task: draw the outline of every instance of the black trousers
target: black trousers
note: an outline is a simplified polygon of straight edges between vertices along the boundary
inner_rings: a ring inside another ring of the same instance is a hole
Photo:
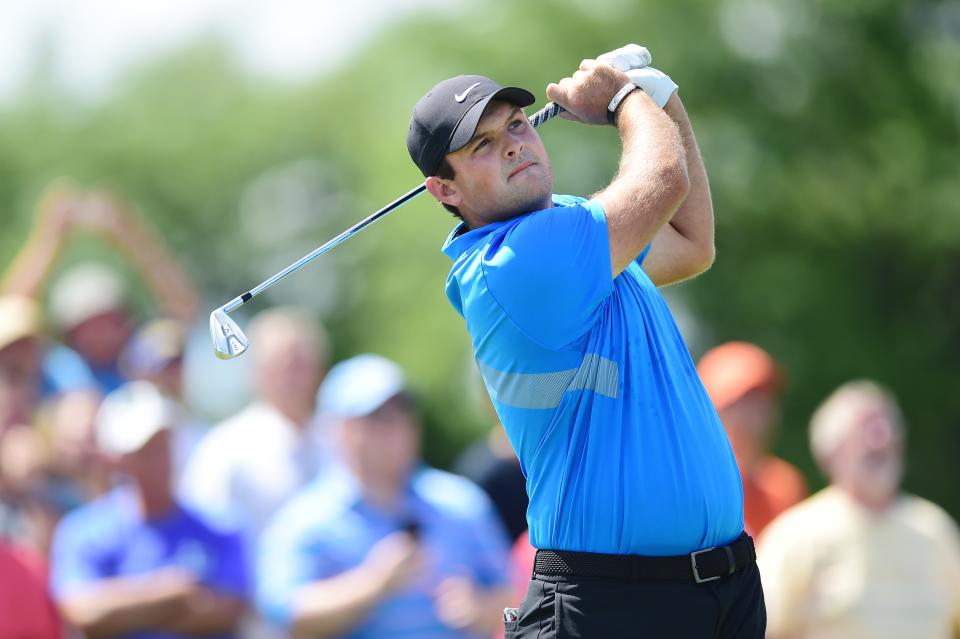
[[[630,582],[578,577],[534,575],[515,620],[505,622],[505,639],[559,639],[578,638],[601,639],[763,639],[766,626],[766,613],[760,576],[756,564],[752,562],[718,581],[701,584],[677,582]]]

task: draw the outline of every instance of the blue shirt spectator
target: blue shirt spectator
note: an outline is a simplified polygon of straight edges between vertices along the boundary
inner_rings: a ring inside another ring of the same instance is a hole
[[[332,470],[309,486],[280,511],[262,537],[258,561],[257,599],[265,616],[282,625],[290,622],[292,597],[300,587],[312,581],[331,577],[360,565],[376,542],[389,534],[416,526],[429,557],[420,575],[409,586],[381,602],[360,625],[344,636],[356,639],[389,637],[446,638],[474,636],[445,627],[434,610],[434,591],[447,576],[470,575],[481,587],[505,586],[508,540],[485,494],[467,480],[439,470],[423,467],[414,475],[401,504],[393,513],[385,513],[365,501],[355,481],[345,472]]]
[[[182,506],[176,505],[163,517],[147,519],[142,515],[135,496],[129,487],[118,487],[103,497],[67,515],[57,529],[52,550],[51,586],[58,600],[112,578],[146,576],[166,568],[175,567],[195,577],[198,582],[214,591],[244,599],[248,590],[248,579],[240,535],[215,530]],[[171,639],[180,635],[164,632],[144,631],[124,635],[130,639]],[[232,635],[220,634],[214,636],[224,638]]]
[[[418,465],[419,428],[398,369],[389,361],[373,356],[360,356],[334,367],[321,388],[321,405],[338,418],[336,437],[344,463],[330,468],[283,507],[268,525],[260,541],[257,565],[257,600],[263,614],[278,625],[291,626],[296,633],[364,639],[397,637],[449,639],[488,636],[500,621],[502,607],[510,602],[507,581],[508,539],[484,491],[461,477]]]
[[[177,502],[172,491],[172,428],[178,407],[148,382],[134,382],[105,397],[96,417],[97,445],[105,459],[125,478],[115,489],[95,501],[73,511],[61,521],[55,533],[51,556],[51,586],[65,619],[90,636],[108,636],[129,639],[172,639],[191,636],[230,638],[244,610],[248,584],[244,547],[239,535],[217,530]]]

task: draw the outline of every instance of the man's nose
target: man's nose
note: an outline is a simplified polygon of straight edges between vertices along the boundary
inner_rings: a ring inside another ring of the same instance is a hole
[[[505,146],[505,153],[506,157],[511,158],[518,156],[522,152],[524,145],[522,141],[517,137],[510,135]]]

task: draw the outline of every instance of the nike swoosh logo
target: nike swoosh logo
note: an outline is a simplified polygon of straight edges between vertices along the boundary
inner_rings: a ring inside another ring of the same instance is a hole
[[[463,93],[459,94],[455,94],[454,98],[458,103],[462,103],[466,98],[469,93],[480,84],[479,82],[472,85],[466,89]]]

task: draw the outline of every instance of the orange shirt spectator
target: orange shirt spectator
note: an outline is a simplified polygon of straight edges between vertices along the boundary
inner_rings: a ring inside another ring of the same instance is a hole
[[[745,529],[755,537],[779,513],[806,497],[807,489],[805,481],[797,469],[787,462],[769,453],[768,446],[779,415],[779,403],[784,383],[784,377],[780,367],[769,354],[757,346],[746,342],[728,342],[708,351],[698,363],[698,372],[716,408],[730,440],[740,470],[744,493]]]

